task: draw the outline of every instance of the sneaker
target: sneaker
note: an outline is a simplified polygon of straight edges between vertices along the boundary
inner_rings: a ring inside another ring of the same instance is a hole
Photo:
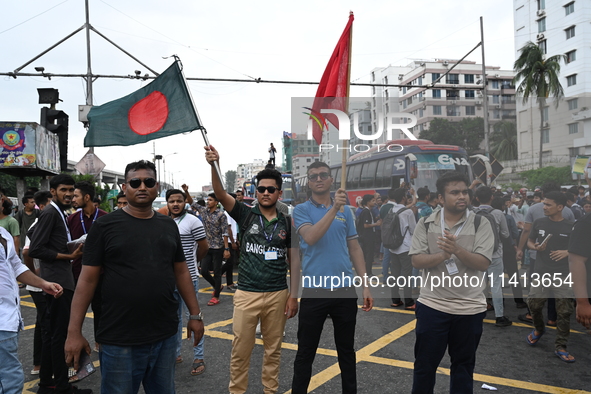
[[[507,317],[503,316],[504,317],[500,317],[496,318],[496,321],[495,326],[500,327],[504,327],[513,325],[512,324],[512,323]]]
[[[78,387],[74,386],[72,386],[72,390],[71,393],[74,394],[91,394],[94,392],[90,389],[79,389]]]

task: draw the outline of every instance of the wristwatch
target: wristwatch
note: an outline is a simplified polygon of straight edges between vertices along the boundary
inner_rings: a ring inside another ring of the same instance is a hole
[[[225,251],[229,251],[231,249],[229,248],[224,248]]]
[[[195,315],[191,315],[189,316],[189,320],[194,320],[203,321],[203,315],[201,311],[199,314]]]

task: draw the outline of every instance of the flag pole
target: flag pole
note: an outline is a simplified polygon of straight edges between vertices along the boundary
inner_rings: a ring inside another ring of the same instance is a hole
[[[179,69],[184,83],[190,99],[192,108],[200,126],[199,129],[201,132],[204,141],[207,147],[209,147],[210,143],[207,136],[207,131],[203,125],[197,110],[190,90],[187,84],[185,76],[183,70],[182,63],[177,55],[173,55],[176,61],[180,64]],[[218,175],[221,184],[223,189],[225,190],[225,186],[220,167],[218,161],[214,162],[214,167]]]
[[[352,32],[353,26],[351,23],[351,27],[349,32],[348,55],[347,83],[346,88],[345,108],[345,112],[348,117],[349,103],[350,80],[351,70],[351,66]],[[343,143],[342,157],[341,174],[341,188],[346,190],[346,181],[347,175],[346,171],[347,155],[347,150],[349,142],[347,139]],[[354,14],[350,11],[350,16]]]

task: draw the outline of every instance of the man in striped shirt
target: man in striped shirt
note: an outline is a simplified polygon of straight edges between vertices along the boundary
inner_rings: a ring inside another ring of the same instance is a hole
[[[167,190],[166,197],[168,212],[178,226],[182,245],[188,267],[196,294],[197,295],[199,287],[199,277],[196,261],[199,261],[207,254],[209,247],[203,225],[200,219],[186,211],[186,195],[181,190],[175,189]],[[204,343],[204,337],[202,337],[198,345],[193,348],[194,357],[191,374],[196,375],[202,374],[205,370],[203,345]],[[177,363],[182,362],[181,351],[183,320],[182,313],[184,308],[188,317],[189,313],[178,291],[179,290],[175,290],[175,297],[179,303],[179,324],[177,336]]]

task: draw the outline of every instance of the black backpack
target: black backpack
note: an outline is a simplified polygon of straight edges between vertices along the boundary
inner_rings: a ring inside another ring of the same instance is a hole
[[[399,215],[405,211],[409,208],[403,208],[395,212],[391,209],[383,220],[382,219],[381,236],[383,246],[389,249],[396,249],[400,247],[403,243],[405,236],[409,229],[408,226],[402,234]]]
[[[494,237],[494,247],[493,252],[497,251],[500,245],[501,240],[500,233],[500,229],[492,213],[492,211],[495,209],[491,207],[489,208],[475,208],[473,212],[477,215],[485,217],[490,223],[493,231]]]

